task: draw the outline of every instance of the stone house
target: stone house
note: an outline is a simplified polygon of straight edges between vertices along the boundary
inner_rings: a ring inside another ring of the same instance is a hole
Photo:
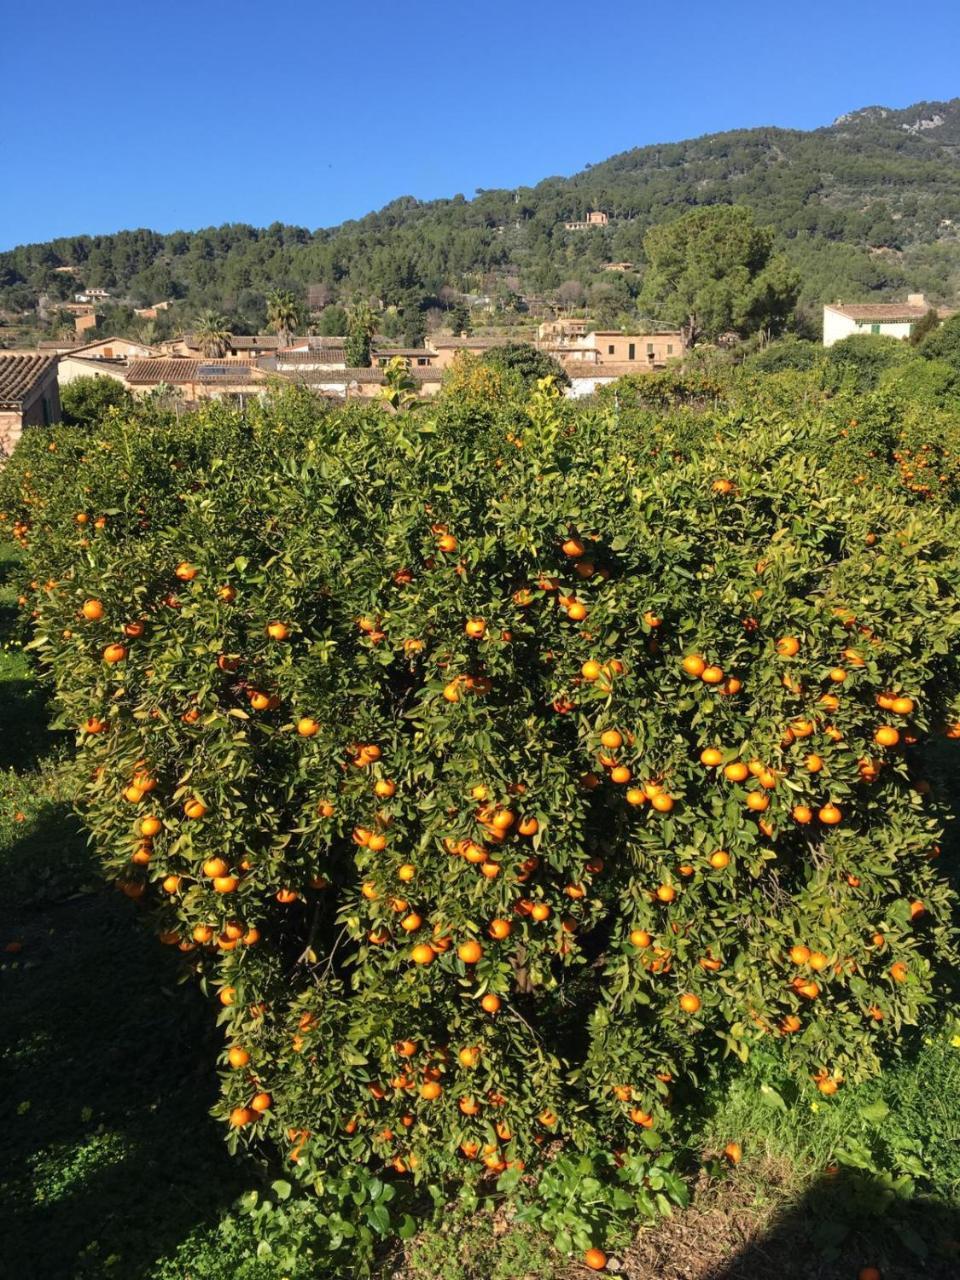
[[[61,411],[57,379],[57,355],[27,352],[23,353],[0,353],[0,456],[9,455],[27,427],[49,425],[60,421]]]

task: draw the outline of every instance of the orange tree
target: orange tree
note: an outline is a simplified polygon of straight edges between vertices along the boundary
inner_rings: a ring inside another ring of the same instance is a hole
[[[28,578],[22,598],[62,724],[77,731],[78,804],[108,872],[200,979],[224,1027],[220,1114],[235,1144],[269,1137],[308,1183],[368,1176],[409,1174],[435,1188],[445,1179],[551,1186],[558,1239],[585,1248],[593,1235],[583,1170],[607,1169],[617,1184],[614,1207],[651,1212],[681,1192],[664,1153],[675,1113],[727,1060],[778,1051],[823,1096],[865,1075],[946,997],[945,970],[954,960],[953,897],[936,863],[943,813],[922,774],[922,744],[935,731],[957,736],[958,524],[954,511],[904,490],[891,468],[856,486],[836,460],[836,423],[821,414],[703,412],[698,433],[640,411],[566,405],[546,381],[525,402],[452,394],[406,415],[371,406],[330,409],[294,393],[242,415],[211,407],[183,419],[113,419],[95,436],[65,429],[28,435],[0,479],[3,517],[23,546]],[[558,1168],[579,1188],[572,1208],[556,1185]]]

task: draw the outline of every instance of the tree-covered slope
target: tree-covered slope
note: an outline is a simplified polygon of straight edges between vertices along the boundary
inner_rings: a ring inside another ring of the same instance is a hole
[[[954,297],[960,278],[960,99],[897,110],[869,107],[812,132],[767,128],[735,131],[624,152],[569,178],[549,177],[537,185],[426,202],[406,196],[363,218],[317,231],[275,224],[263,230],[239,224],[164,235],[146,230],[66,238],[0,253],[0,305],[10,310],[32,308],[41,294],[52,300],[71,295],[79,278],[88,286],[102,285],[136,304],[179,298],[184,313],[212,305],[239,321],[260,319],[265,292],[276,287],[312,292],[313,304],[367,294],[400,306],[426,306],[450,289],[494,294],[507,303],[514,294],[552,298],[563,285],[567,301],[578,301],[577,283],[596,311],[631,309],[643,274],[643,233],[696,205],[735,202],[751,205],[762,223],[769,223],[804,279],[801,305],[810,308],[831,297],[895,296],[909,286],[943,299]],[[610,214],[610,226],[588,232],[567,232],[562,225],[595,207]],[[635,263],[632,274],[603,272],[604,262]],[[79,276],[55,271],[61,266],[76,266]]]

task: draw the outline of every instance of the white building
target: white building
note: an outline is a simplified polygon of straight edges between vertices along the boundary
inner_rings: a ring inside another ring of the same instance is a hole
[[[845,305],[841,303],[823,306],[823,346],[828,347],[841,340],[855,334],[869,333],[900,339],[909,338],[914,324],[925,316],[931,307],[922,293],[908,295],[906,303],[874,303]],[[938,308],[939,315],[942,320],[953,312]]]

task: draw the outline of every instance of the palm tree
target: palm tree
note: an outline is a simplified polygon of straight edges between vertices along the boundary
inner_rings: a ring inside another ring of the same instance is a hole
[[[267,316],[269,325],[278,333],[281,346],[288,346],[293,335],[301,323],[301,309],[299,301],[293,293],[289,291],[276,290],[267,298]]]
[[[212,311],[207,311],[198,317],[194,327],[194,336],[203,355],[212,358],[222,357],[230,346],[231,335],[226,318]]]

